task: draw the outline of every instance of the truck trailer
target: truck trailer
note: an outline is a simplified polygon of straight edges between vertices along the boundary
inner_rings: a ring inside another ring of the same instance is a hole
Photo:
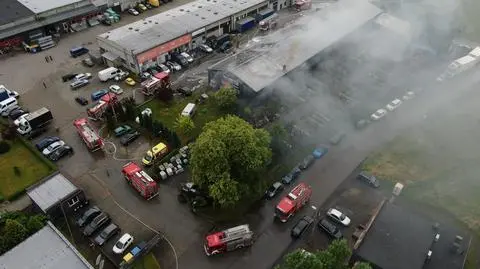
[[[253,28],[254,27],[256,22],[254,18],[252,17],[246,17],[246,18],[240,21],[237,21],[236,26],[237,31],[241,33],[242,33]]]
[[[22,118],[17,129],[17,132],[22,135],[26,135],[31,133],[31,132],[45,127],[49,124],[50,124],[53,119],[53,116],[51,112],[46,108],[44,107],[30,113],[26,116]]]

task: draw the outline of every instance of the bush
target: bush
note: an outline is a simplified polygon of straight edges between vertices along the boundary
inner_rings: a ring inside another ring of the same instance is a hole
[[[13,167],[14,173],[17,177],[21,175],[21,172],[19,167],[15,166]]]
[[[15,125],[12,124],[12,125],[7,126],[2,132],[2,138],[6,140],[12,140],[16,137],[16,133],[17,134]]]
[[[10,150],[10,146],[7,142],[3,141],[0,141],[0,154],[4,154],[8,152]]]

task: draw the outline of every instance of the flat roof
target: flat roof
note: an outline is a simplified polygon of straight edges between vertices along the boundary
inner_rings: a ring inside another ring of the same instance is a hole
[[[137,54],[197,30],[247,9],[262,3],[269,3],[265,0],[198,0],[193,2],[180,6],[158,14],[115,29],[99,35],[98,38],[105,39],[116,43],[127,50]]]
[[[466,236],[454,228],[443,223],[439,223],[438,233],[441,235],[438,242],[433,243],[436,233],[434,229],[436,222],[414,213],[397,205],[387,202],[383,207],[377,216],[358,249],[355,251],[355,255],[360,257],[384,269],[459,269],[463,268],[464,255],[455,254],[450,251],[456,235]],[[429,250],[432,250],[432,259],[424,268],[424,261]],[[469,238],[464,238],[461,248],[468,248]]]
[[[35,204],[39,206],[42,211],[46,212],[49,208],[53,206],[74,192],[79,189],[69,181],[65,176],[58,172],[53,174],[27,190],[27,194]]]
[[[16,20],[23,18],[29,17],[34,15],[34,13],[26,7],[16,0],[1,0],[0,3],[0,25],[4,25],[15,21]]]
[[[23,4],[23,5],[34,13],[40,13],[60,7],[79,2],[86,1],[84,0],[16,0],[20,3]]]
[[[343,38],[383,12],[379,8],[365,1],[343,0],[332,4],[318,11],[303,12],[303,16],[284,28],[263,37],[258,37],[253,39],[257,44],[251,46],[231,57],[214,65],[209,69],[227,70],[250,87],[253,91],[257,92],[270,85],[286,73],[298,67],[317,54]],[[282,70],[284,64],[287,70]]]
[[[94,269],[70,243],[55,227],[49,220],[46,226],[6,253],[0,256],[0,269],[35,269],[39,268],[58,269]]]

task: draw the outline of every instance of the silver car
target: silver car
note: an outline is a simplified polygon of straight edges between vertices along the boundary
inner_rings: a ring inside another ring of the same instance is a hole
[[[42,154],[46,156],[50,155],[52,153],[62,146],[65,145],[65,142],[61,140],[60,140],[51,144],[46,148],[42,151]]]
[[[80,80],[76,80],[70,84],[70,87],[73,89],[77,89],[82,87],[90,83],[89,82],[87,79],[78,79]]]

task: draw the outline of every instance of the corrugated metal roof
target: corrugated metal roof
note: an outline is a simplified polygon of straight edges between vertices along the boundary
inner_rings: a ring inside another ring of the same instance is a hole
[[[56,228],[49,221],[46,226],[6,253],[0,256],[0,269],[36,269],[40,268],[51,269],[94,269]]]
[[[78,189],[78,188],[74,185],[64,176],[60,173],[57,173],[52,176],[46,180],[35,186],[27,190],[27,194],[32,200],[36,204],[45,212],[51,207]]]
[[[16,0],[19,2],[36,14],[50,10],[64,6],[75,3],[84,1],[86,0]]]
[[[132,51],[137,54],[191,32],[197,30],[247,9],[262,3],[269,3],[265,0],[198,0],[161,13],[115,29],[98,36],[99,39],[105,39],[116,43],[127,50]]]

